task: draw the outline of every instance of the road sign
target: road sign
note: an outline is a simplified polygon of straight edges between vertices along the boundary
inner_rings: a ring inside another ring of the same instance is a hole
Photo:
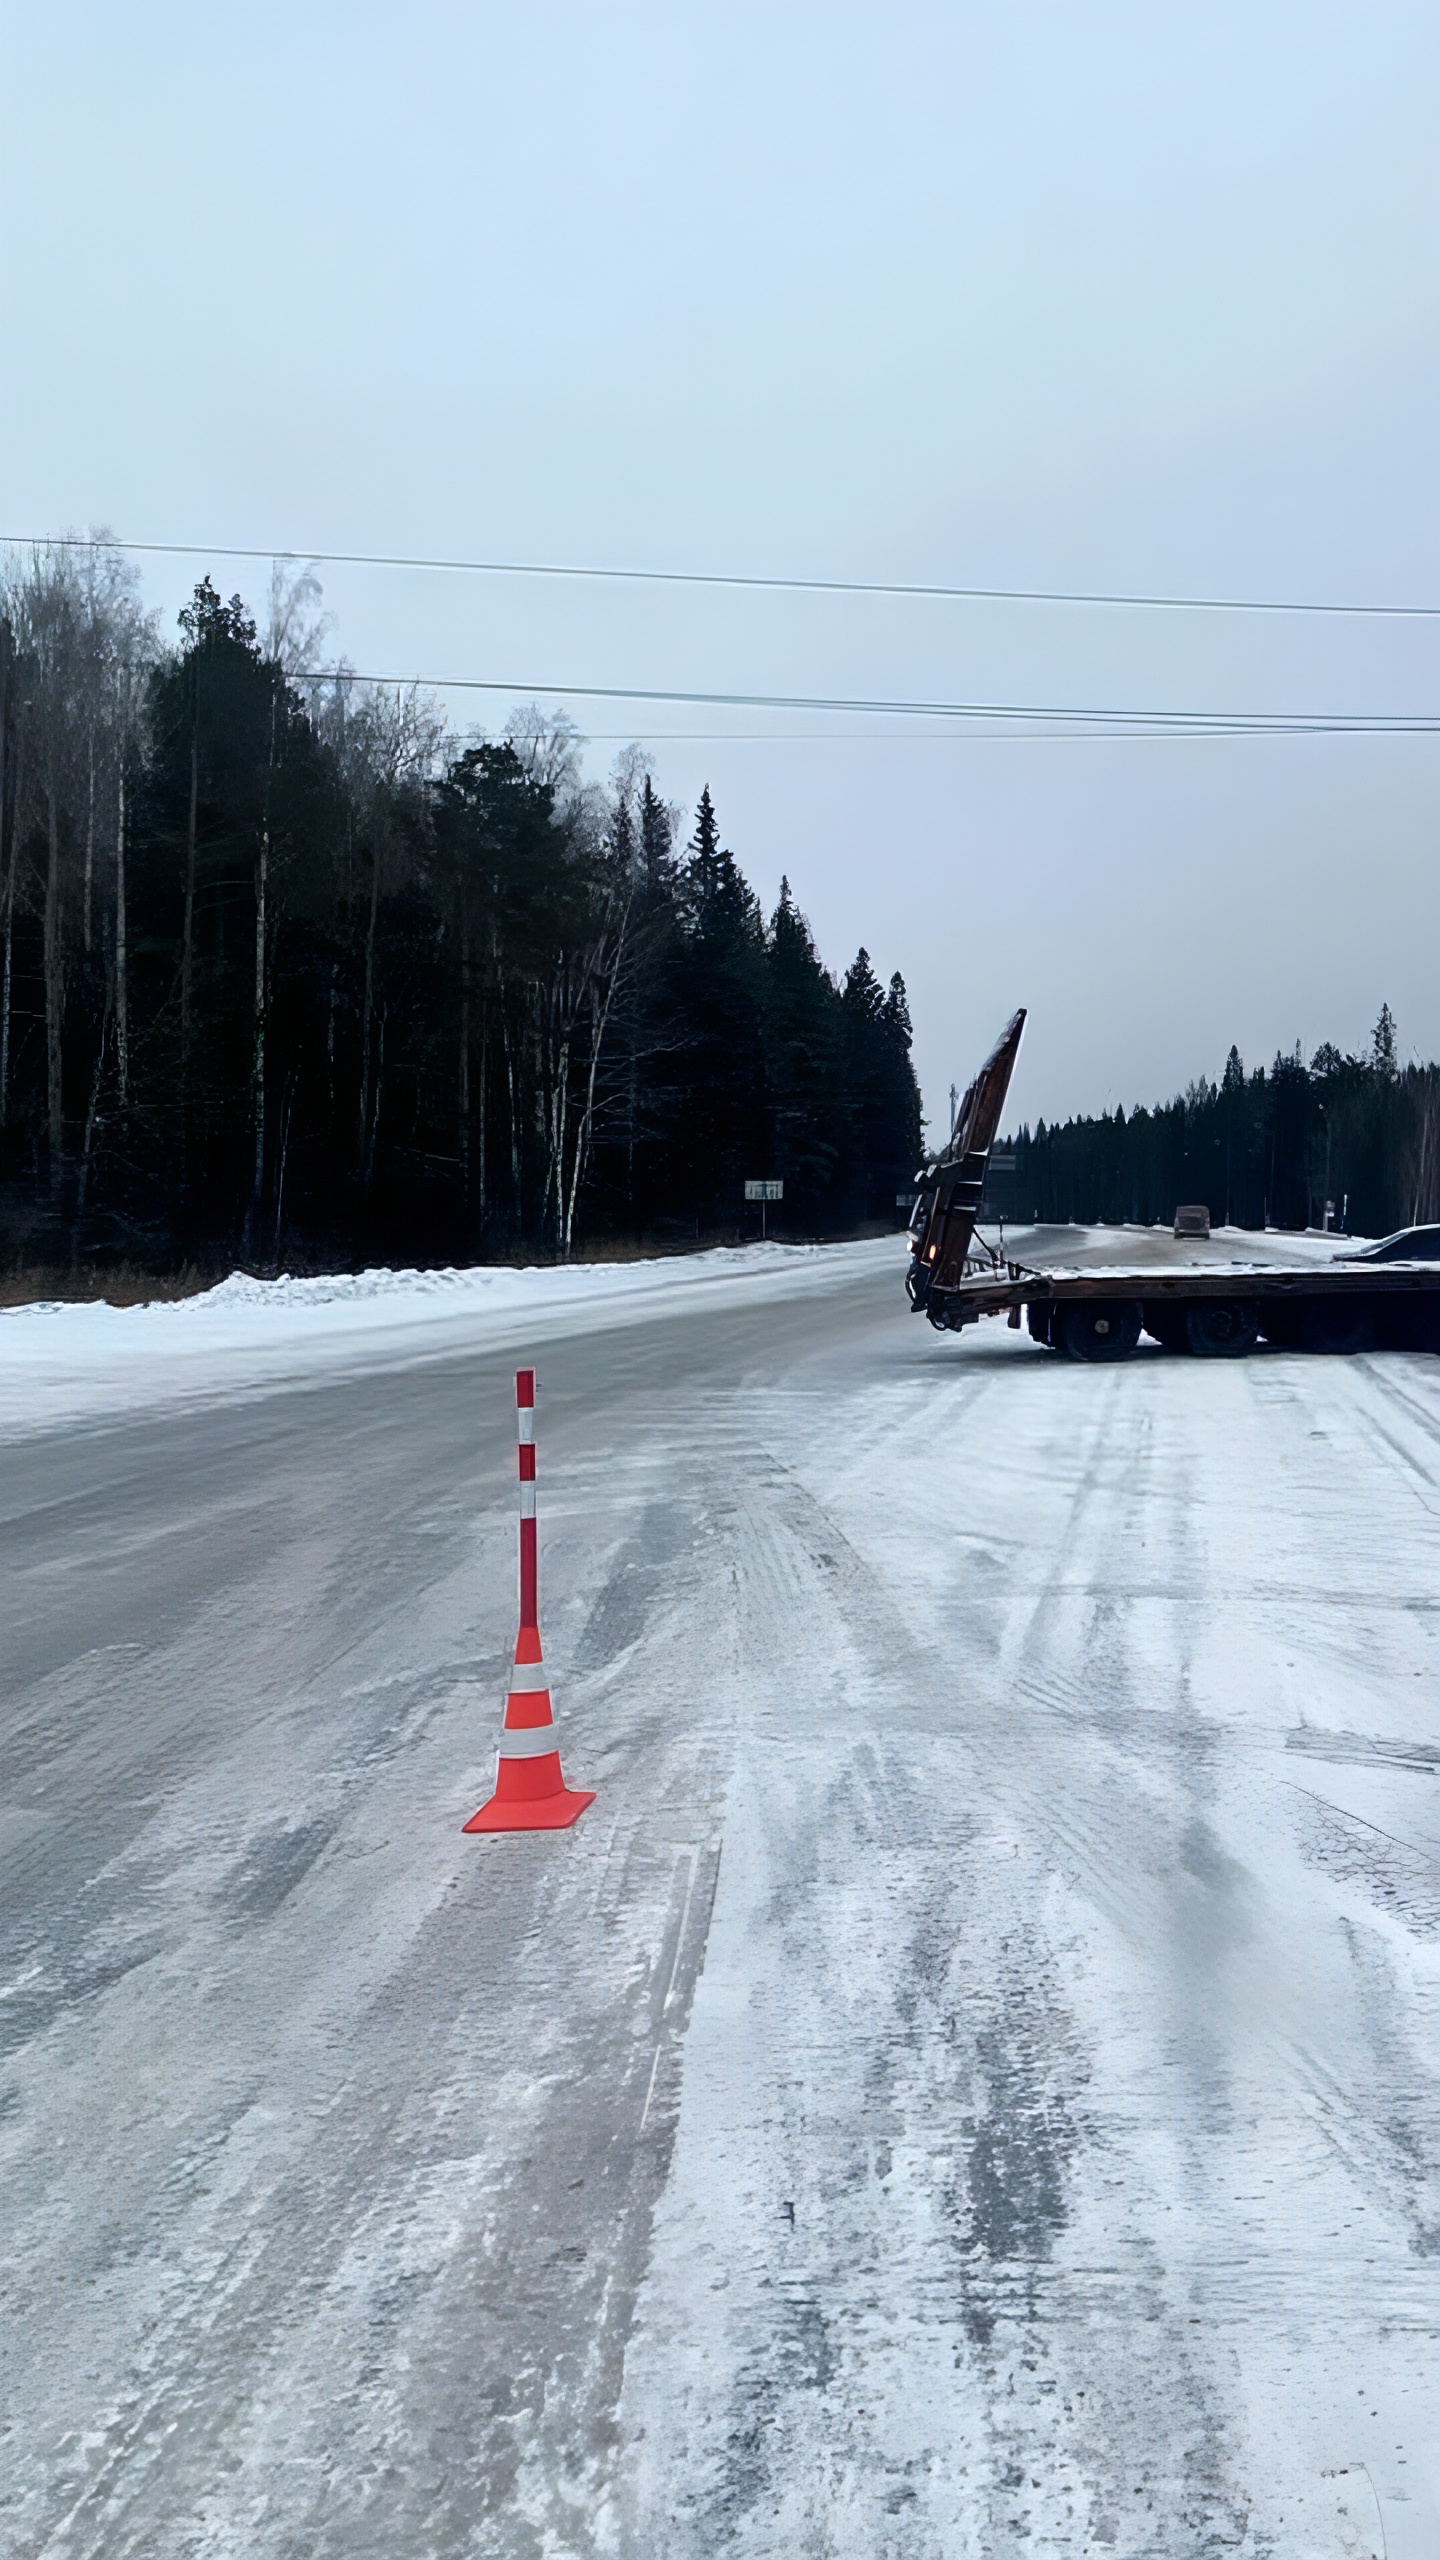
[[[782,1201],[784,1189],[783,1179],[746,1179],[744,1187],[746,1201],[755,1201],[761,1203],[761,1222],[762,1238],[768,1238],[768,1213],[766,1203]]]

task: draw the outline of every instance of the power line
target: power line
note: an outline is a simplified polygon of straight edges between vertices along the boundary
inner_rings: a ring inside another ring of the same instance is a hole
[[[881,597],[917,600],[1037,604],[1176,611],[1423,620],[1440,619],[1440,606],[1032,589],[661,570],[644,568],[452,558],[439,556],[281,550],[253,546],[129,541],[72,536],[44,537],[0,534],[0,540],[21,546],[78,549],[102,547],[150,555],[298,563],[565,580],[586,580],[764,592]]]
[[[1222,739],[1245,733],[1216,728],[1208,730],[1162,727],[1089,729],[1046,727],[989,729],[967,726],[948,728],[937,725],[927,730],[853,730],[800,731],[710,729],[686,732],[633,727],[607,733],[588,727],[575,733],[576,745],[639,745],[648,746],[743,744],[787,745],[894,744],[953,745],[989,742],[1018,744],[1102,742],[1115,740],[1176,741],[1204,738]]]
[[[313,684],[347,683],[505,694],[509,696],[664,704],[727,709],[772,710],[825,715],[907,717],[941,721],[1063,722],[1084,730],[1137,735],[1401,734],[1430,735],[1440,731],[1440,715],[1147,711],[1130,708],[993,703],[952,703],[910,699],[832,697],[528,682],[443,676],[415,677],[360,673],[344,668],[291,679]]]

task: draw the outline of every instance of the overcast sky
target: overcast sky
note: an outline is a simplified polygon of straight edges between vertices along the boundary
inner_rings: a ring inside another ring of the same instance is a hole
[[[484,5],[6,0],[0,530],[27,535],[103,524],[126,538],[989,586],[1440,605],[1440,12],[1430,0],[927,6]],[[864,939],[882,973],[905,972],[932,1116],[1018,1001],[1033,1009],[1014,1100],[1029,1117],[1165,1095],[1239,1046],[1252,1064],[1295,1042],[1359,1044],[1388,998],[1407,1054],[1440,1051],[1440,740],[1322,735],[1143,739],[915,733],[915,722],[599,705],[570,698],[602,775],[624,736],[646,736],[664,796],[690,804],[709,780],[724,833],[769,903],[785,870],[835,967]],[[1437,712],[1440,623],[846,599],[336,569],[325,576],[339,644],[362,671],[496,680],[500,697],[447,696],[457,721],[499,723],[510,700],[559,684],[1194,711]],[[146,563],[147,594],[172,618],[201,561]],[[217,582],[259,597],[264,571],[215,561]]]

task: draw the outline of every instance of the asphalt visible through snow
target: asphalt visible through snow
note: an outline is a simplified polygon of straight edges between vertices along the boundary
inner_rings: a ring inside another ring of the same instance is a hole
[[[32,1437],[4,1453],[0,1839],[0,2546],[20,2560],[452,2560],[709,2560],[725,2553],[998,2560],[1017,2553],[1432,2560],[1440,2542],[1440,1360],[1402,1357],[1069,1365],[998,1326],[944,1339],[907,1314],[893,1247],[839,1284],[560,1334],[538,1349],[543,1623],[569,1776],[599,1799],[570,1835],[472,1840],[459,1827],[487,1791],[514,1618],[513,1368],[524,1342]]]

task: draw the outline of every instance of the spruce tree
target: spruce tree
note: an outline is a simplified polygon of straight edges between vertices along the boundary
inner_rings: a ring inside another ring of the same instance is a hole
[[[708,784],[703,790],[682,876],[684,901],[694,932],[718,954],[724,953],[732,966],[744,949],[754,958],[763,948],[763,929],[759,902],[743,876],[731,850],[721,846]]]
[[[1382,1007],[1372,1038],[1372,1064],[1375,1072],[1384,1080],[1392,1080],[1398,1073],[1396,1053],[1396,1035],[1394,1019],[1387,1001]]]
[[[678,1179],[691,1196],[698,1225],[734,1229],[743,1211],[743,1180],[764,1170],[761,1160],[768,1152],[762,1018],[765,951],[759,904],[730,852],[722,846],[708,785],[703,792],[677,889],[686,935],[673,983],[678,1018],[684,1028],[686,1066],[684,1107],[676,1145]]]
[[[644,777],[640,807],[640,848],[643,876],[647,893],[653,896],[669,886],[673,872],[671,813],[655,792],[648,771]]]
[[[834,1175],[847,1141],[840,1084],[842,1000],[819,959],[808,924],[792,898],[788,878],[783,880],[769,931],[768,999],[766,1009],[766,1062],[774,1169],[785,1181],[788,1215],[810,1229],[827,1222]]]

